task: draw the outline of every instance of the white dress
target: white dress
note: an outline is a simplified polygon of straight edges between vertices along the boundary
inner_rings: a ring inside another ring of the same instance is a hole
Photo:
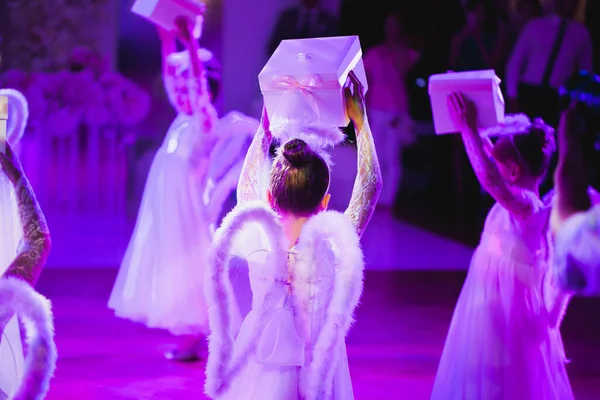
[[[120,317],[143,323],[148,327],[165,329],[176,335],[203,334],[208,332],[207,304],[204,297],[203,282],[207,251],[212,239],[211,231],[221,210],[222,203],[235,187],[244,157],[258,122],[238,113],[230,113],[216,124],[211,133],[202,133],[200,129],[194,129],[195,118],[181,113],[172,124],[152,163],[143,196],[135,229],[123,261],[109,301],[109,306]],[[226,147],[224,142],[233,147],[222,152]]]
[[[289,250],[277,218],[265,203],[257,202],[238,206],[226,218],[216,234],[207,284],[207,295],[210,300],[210,329],[206,392],[210,397],[225,400],[296,400],[303,398],[318,399],[349,400],[354,398],[346,354],[345,337],[350,326],[354,310],[361,296],[364,266],[358,236],[350,220],[342,214],[335,212],[322,212],[311,218],[304,226],[297,244]],[[246,316],[238,307],[237,291],[240,289],[226,278],[241,260],[247,261],[252,295],[252,308]],[[230,262],[234,253],[242,255]]]
[[[565,357],[559,329],[555,326],[544,290],[550,289],[545,282],[551,250],[548,236],[549,208],[531,193],[523,193],[531,197],[536,212],[524,219],[515,218],[501,205],[497,204],[489,211],[480,243],[476,250],[453,316],[437,373],[431,400],[530,400],[570,400],[573,396],[565,367]]]

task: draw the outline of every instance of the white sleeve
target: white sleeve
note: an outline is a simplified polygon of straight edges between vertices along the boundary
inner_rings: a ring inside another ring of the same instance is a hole
[[[557,234],[553,268],[559,282],[564,289],[574,291],[578,294],[585,295],[600,295],[600,206],[595,206],[587,212],[579,213],[569,218]]]

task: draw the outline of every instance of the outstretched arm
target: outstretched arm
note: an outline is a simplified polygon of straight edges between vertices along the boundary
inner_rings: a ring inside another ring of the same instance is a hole
[[[360,131],[357,135],[357,172],[349,205],[344,214],[351,220],[358,235],[362,236],[374,212],[380,193],[382,185],[382,180],[380,168],[373,138],[368,121],[366,118]]]
[[[176,100],[172,97],[176,89],[176,79],[177,81],[176,67],[172,65],[168,62],[168,57],[172,54],[176,53],[177,49],[175,35],[172,33],[167,31],[162,28],[158,27],[158,33],[161,43],[162,73],[166,92],[170,98],[171,102],[175,103]]]
[[[0,153],[0,162],[4,171],[11,182],[15,185],[20,218],[23,232],[23,238],[16,257],[5,272],[4,277],[14,277],[25,281],[32,285],[36,283],[41,271],[47,260],[51,246],[49,230],[44,216],[29,182],[23,173],[18,160],[7,144],[6,155]]]
[[[261,171],[267,165],[269,158],[269,152],[272,141],[272,136],[269,130],[269,122],[266,110],[264,107],[261,122],[261,123],[247,152],[237,186],[237,202],[239,204],[264,198],[265,194],[261,185]]]
[[[450,112],[457,126],[462,127],[462,135],[466,151],[474,171],[480,183],[490,195],[513,215],[520,218],[524,218],[530,215],[534,212],[534,206],[532,200],[528,197],[513,193],[510,189],[507,183],[501,175],[496,165],[487,155],[485,149],[484,142],[479,133],[477,127],[477,111],[474,104],[460,93],[452,93],[449,97],[449,104]]]
[[[349,205],[344,213],[350,219],[359,237],[363,234],[374,212],[381,191],[382,183],[381,172],[374,142],[366,114],[363,86],[352,72],[349,77],[353,86],[353,92],[347,87],[345,91],[346,105],[348,114],[357,132],[357,172]]]

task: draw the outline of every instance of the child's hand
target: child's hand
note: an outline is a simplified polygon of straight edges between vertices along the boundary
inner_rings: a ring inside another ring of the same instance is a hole
[[[461,93],[453,92],[448,96],[447,101],[451,118],[456,126],[463,132],[468,132],[470,131],[477,132],[477,109],[475,104],[469,99]]]
[[[352,88],[346,87],[344,91],[346,111],[350,119],[354,124],[357,135],[361,131],[366,119],[364,92],[364,87],[353,72],[350,72],[349,77]]]

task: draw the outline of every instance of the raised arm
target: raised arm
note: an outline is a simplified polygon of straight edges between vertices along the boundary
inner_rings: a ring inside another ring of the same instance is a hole
[[[272,141],[272,136],[269,130],[269,122],[267,113],[265,108],[263,108],[261,123],[247,152],[238,183],[236,192],[238,204],[265,198],[266,193],[262,193],[264,188],[261,185],[261,172],[267,164],[269,160],[269,152]]]
[[[349,205],[344,213],[350,219],[359,237],[363,234],[374,212],[382,187],[382,178],[373,137],[371,132],[365,110],[364,92],[362,86],[354,74],[350,74],[350,78],[354,88],[353,95],[348,88],[345,93],[348,114],[353,122],[357,133],[357,172]]]
[[[551,226],[555,234],[559,230],[564,221],[572,215],[590,209],[591,201],[588,188],[588,174],[584,159],[581,137],[582,133],[577,131],[574,122],[576,110],[576,104],[572,103],[570,107],[562,113],[558,130],[558,163],[555,172],[554,179],[555,191],[551,217]]]
[[[474,104],[460,93],[454,93],[449,96],[449,104],[450,112],[456,124],[462,127],[462,136],[467,154],[474,171],[480,183],[491,196],[514,216],[523,218],[529,216],[534,210],[534,206],[532,200],[528,197],[513,193],[504,179],[501,175],[496,165],[487,155],[485,149],[484,142],[479,133],[477,127],[477,111]]]
[[[158,27],[157,29],[161,44],[162,72],[165,89],[170,99],[171,103],[175,104],[176,100],[173,96],[176,90],[176,84],[177,76],[176,72],[177,68],[168,62],[169,56],[177,52],[176,42],[176,38],[174,34],[165,30],[165,29]]]
[[[5,272],[4,277],[14,277],[25,281],[32,285],[36,283],[40,273],[47,260],[51,246],[49,230],[44,216],[29,182],[23,172],[19,162],[11,148],[7,145],[6,154],[0,154],[0,162],[4,171],[16,188],[17,200],[23,233],[23,238],[20,244],[16,257]]]
[[[200,50],[198,40],[202,31],[203,18],[199,16],[194,23],[186,19],[181,19],[177,21],[180,30],[179,34],[180,38],[187,48],[189,56],[189,63],[190,73],[187,81],[189,101],[191,109],[191,113],[198,119],[199,125],[204,133],[210,133],[217,119],[216,111],[212,105],[210,93],[208,87],[206,72],[204,65],[200,57]]]

